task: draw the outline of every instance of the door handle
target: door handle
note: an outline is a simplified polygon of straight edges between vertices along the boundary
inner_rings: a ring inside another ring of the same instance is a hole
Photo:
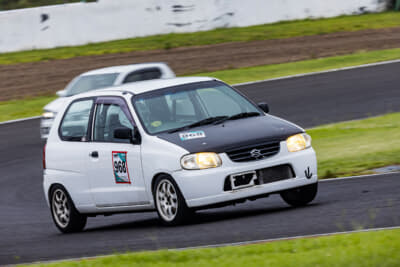
[[[98,158],[99,156],[99,155],[98,151],[94,151],[90,153],[89,156],[93,158]]]

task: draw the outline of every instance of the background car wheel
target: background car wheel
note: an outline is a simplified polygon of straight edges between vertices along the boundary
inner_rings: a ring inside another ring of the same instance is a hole
[[[62,186],[56,185],[51,189],[50,196],[50,205],[52,217],[55,224],[60,231],[64,233],[78,232],[82,230],[86,226],[87,217],[79,213],[76,209],[68,193]]]
[[[313,183],[315,184],[308,185],[301,187],[288,190],[281,193],[281,196],[285,202],[292,206],[296,207],[301,206],[307,205],[309,203],[314,199],[317,194],[318,188],[318,183]]]
[[[178,187],[172,178],[166,175],[160,175],[156,180],[154,184],[153,194],[156,208],[160,219],[162,220],[163,224],[170,226],[174,225],[178,225],[183,223],[187,221],[192,215],[192,211],[187,207],[186,202]]]

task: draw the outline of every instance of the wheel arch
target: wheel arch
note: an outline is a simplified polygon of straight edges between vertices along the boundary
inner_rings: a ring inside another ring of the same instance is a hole
[[[47,195],[49,200],[49,204],[51,201],[51,193],[54,187],[55,188],[57,186],[59,186],[63,188],[68,194],[69,196],[69,194],[65,187],[60,183],[54,183],[50,185],[48,189]]]
[[[155,199],[154,201],[155,193],[155,183],[158,177],[162,176],[163,175],[168,176],[172,181],[174,185],[182,196],[184,201],[186,204],[187,206],[187,201],[179,185],[172,175],[166,172],[160,172],[156,174],[155,174],[152,179],[151,184],[151,192],[154,203],[155,206]]]
[[[72,197],[71,196],[71,195],[67,189],[63,184],[59,183],[53,183],[49,188],[47,194],[49,202],[49,205],[51,205],[51,193],[53,189],[53,188],[57,187],[61,187],[64,190],[71,201],[75,209],[76,209],[76,206]]]
[[[157,178],[164,175],[170,177],[175,183],[176,185],[176,182],[174,178],[168,173],[164,172],[160,172],[156,174],[155,174],[152,179],[151,184],[151,192],[154,198],[155,185],[155,181],[156,183]]]

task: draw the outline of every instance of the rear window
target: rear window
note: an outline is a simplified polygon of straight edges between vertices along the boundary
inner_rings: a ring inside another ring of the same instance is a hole
[[[129,83],[133,82],[142,81],[148,80],[157,79],[161,78],[162,74],[159,68],[150,68],[142,70],[133,72],[127,75],[127,77],[125,78],[123,83]]]

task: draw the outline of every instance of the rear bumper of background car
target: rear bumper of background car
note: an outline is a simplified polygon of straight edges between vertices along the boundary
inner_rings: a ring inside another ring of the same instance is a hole
[[[317,172],[317,165],[315,151],[311,148],[306,149],[298,152],[289,152],[286,146],[286,142],[281,142],[281,146],[280,151],[277,155],[264,159],[245,162],[232,162],[226,153],[219,154],[223,162],[221,167],[203,170],[182,170],[174,172],[173,176],[177,183],[189,207],[199,207],[206,206],[248,198],[253,198],[259,196],[282,191],[293,188],[315,183],[318,181]],[[256,175],[261,179],[265,169],[266,170],[276,169],[277,166],[290,166],[293,172],[292,176],[277,181],[273,179],[269,182],[268,180],[256,183],[250,186],[234,190],[228,187],[231,180],[231,175],[246,173],[255,171]]]

